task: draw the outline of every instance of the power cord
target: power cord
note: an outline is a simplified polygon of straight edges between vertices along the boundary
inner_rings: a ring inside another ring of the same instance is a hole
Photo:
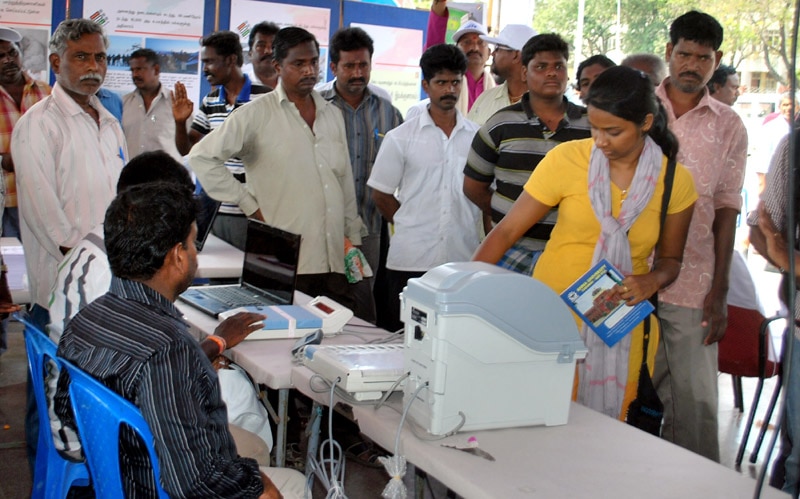
[[[331,383],[328,413],[328,429],[329,437],[319,445],[319,461],[312,455],[308,455],[308,465],[327,491],[326,499],[347,499],[344,489],[345,465],[344,454],[339,443],[334,440],[332,432],[334,399],[336,384],[342,380],[339,376]],[[328,458],[324,457],[326,448],[328,452]]]

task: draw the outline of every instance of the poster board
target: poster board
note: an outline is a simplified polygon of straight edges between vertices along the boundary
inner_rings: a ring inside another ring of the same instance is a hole
[[[320,0],[296,1],[288,3],[254,0],[231,0],[228,22],[221,22],[220,26],[228,26],[230,30],[239,33],[245,54],[245,64],[249,64],[248,49],[248,39],[252,26],[263,21],[273,22],[281,28],[295,26],[306,29],[316,37],[320,47],[320,57],[319,62],[320,72],[319,81],[325,81],[328,76],[328,47],[330,38],[339,26],[338,2],[331,0]]]
[[[54,19],[63,20],[63,5],[54,5],[53,0],[38,0],[34,2],[21,2],[17,0],[0,0],[0,17],[3,25],[16,30],[23,36],[20,46],[23,55],[22,64],[34,79],[51,82],[49,75],[48,44]],[[60,16],[54,12],[54,7],[60,8]]]
[[[150,48],[158,53],[160,62],[160,81],[165,88],[172,88],[177,80],[186,86],[187,94],[195,103],[199,103],[201,95],[200,74],[202,68],[199,60],[200,40],[204,34],[205,4],[204,0],[175,0],[157,3],[146,0],[128,0],[124,2],[108,2],[104,0],[83,0],[83,16],[102,25],[110,42],[107,52],[108,66],[104,87],[123,95],[134,89],[129,67],[129,55],[139,48]]]
[[[421,98],[421,72],[419,66],[419,60],[422,55],[427,28],[428,11],[424,11],[349,1],[345,1],[343,9],[343,25],[361,27],[374,39],[375,51],[373,56],[371,82],[385,88],[392,96],[393,103],[403,114]]]

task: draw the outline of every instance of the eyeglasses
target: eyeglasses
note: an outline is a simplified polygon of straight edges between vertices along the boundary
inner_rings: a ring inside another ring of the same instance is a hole
[[[507,46],[501,45],[496,45],[494,48],[493,53],[499,51],[505,51],[514,52],[517,50]]]

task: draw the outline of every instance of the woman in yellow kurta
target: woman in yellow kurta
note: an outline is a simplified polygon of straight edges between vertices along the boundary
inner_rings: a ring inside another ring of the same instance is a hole
[[[606,258],[627,276],[616,289],[631,305],[649,298],[676,278],[680,270],[683,251],[694,204],[697,197],[691,175],[682,165],[677,165],[672,191],[660,239],[659,234],[661,205],[667,161],[678,153],[677,140],[667,127],[667,118],[648,78],[639,71],[625,67],[607,69],[593,82],[587,101],[592,138],[564,143],[550,151],[534,171],[511,210],[491,232],[476,252],[474,259],[495,263],[511,245],[554,206],[558,206],[558,219],[547,245],[534,270],[534,276],[560,294],[600,259]],[[578,402],[614,417],[625,420],[628,405],[635,397],[642,357],[643,326],[639,326],[611,349],[575,316],[590,352],[579,368]],[[658,336],[654,320],[648,351],[648,364],[652,370]],[[655,248],[656,254],[652,269],[647,261]]]

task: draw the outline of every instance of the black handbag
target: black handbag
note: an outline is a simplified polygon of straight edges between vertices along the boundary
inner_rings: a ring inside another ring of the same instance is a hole
[[[629,405],[626,417],[626,422],[631,425],[656,436],[660,436],[664,410],[664,406],[657,393],[652,381],[647,362],[647,354],[650,337],[651,323],[651,317],[647,317],[644,322],[643,349],[642,363],[640,367],[636,398]],[[668,161],[660,216],[659,239],[663,228],[673,184],[676,163],[674,159]],[[657,321],[657,293],[650,299],[655,308],[652,318]]]
[[[626,419],[627,423],[656,436],[660,436],[663,417],[664,406],[657,394],[649,373],[647,361],[647,352],[650,336],[650,316],[645,321],[644,327],[643,350],[643,359],[641,364],[636,397],[629,406]]]

